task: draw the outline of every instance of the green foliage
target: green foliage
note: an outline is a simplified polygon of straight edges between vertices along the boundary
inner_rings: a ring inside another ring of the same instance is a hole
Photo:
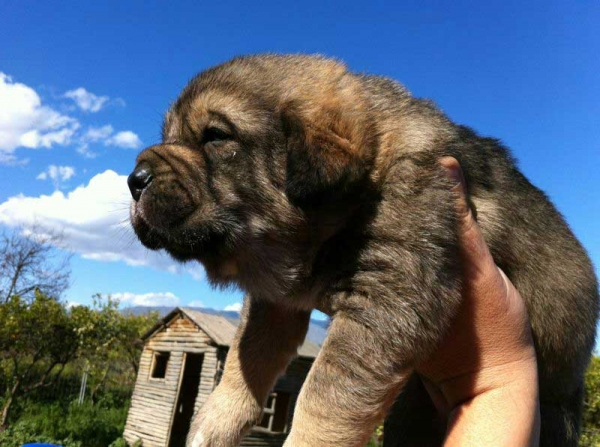
[[[4,427],[8,426],[13,412],[21,407],[20,401],[33,394],[41,396],[41,389],[52,387],[64,372],[74,371],[75,381],[80,381],[82,372],[86,371],[88,375],[87,383],[93,401],[101,388],[126,388],[134,383],[141,351],[141,344],[135,342],[159,319],[157,314],[138,316],[120,313],[117,301],[96,295],[92,306],[76,306],[69,309],[65,304],[48,297],[38,291],[31,302],[14,295],[5,303],[0,304],[0,384],[5,390],[3,399],[0,395],[2,413],[0,423]]]
[[[56,443],[68,447],[127,447],[126,441],[121,437],[126,419],[129,395],[137,371],[141,348],[140,337],[157,322],[158,314],[136,316],[119,312],[117,301],[95,295],[93,306],[77,306],[69,309],[62,303],[36,292],[34,299],[27,301],[15,295],[0,306],[0,384],[6,391],[0,398],[0,407],[4,407],[10,399],[14,397],[12,422],[5,431],[0,431],[0,446],[19,447],[25,443],[40,442]],[[586,394],[584,408],[581,447],[600,447],[600,357],[593,357],[586,375]],[[88,385],[94,398],[79,405],[73,402],[73,393],[58,397],[48,397],[44,392],[54,385],[53,380],[60,375],[70,390],[78,389],[84,367],[89,373]],[[381,446],[382,426],[373,433],[368,446]],[[17,380],[21,381],[19,389],[14,392]]]
[[[80,342],[80,356],[86,359],[90,376],[90,384],[92,388],[105,383],[110,377],[111,370],[118,370],[119,374],[118,383],[122,383],[124,379],[131,382],[135,379],[142,346],[139,338],[158,321],[158,313],[151,313],[144,315],[123,314],[118,309],[119,301],[113,300],[110,296],[105,298],[100,295],[94,295],[94,306],[76,306],[71,309],[71,317],[74,322]]]
[[[140,337],[158,321],[158,313],[152,313],[137,316],[132,314],[123,313],[118,310],[118,301],[96,294],[93,307],[78,306],[71,310],[72,317],[76,324],[81,341],[80,356],[85,359],[88,373],[88,384],[91,390],[92,399],[95,399],[98,392],[102,387],[116,388],[133,384],[136,378],[142,346]]]
[[[585,385],[585,398],[583,418],[583,430],[580,445],[584,447],[596,447],[600,446],[600,357],[596,356],[592,359],[586,374]]]
[[[100,402],[93,404],[89,402],[80,405],[74,402],[65,406],[58,403],[47,405],[42,405],[31,402],[27,407],[27,411],[13,424],[5,431],[0,434],[0,445],[7,447],[20,447],[23,443],[34,442],[45,442],[54,443],[68,447],[106,447],[122,435],[127,412],[127,406],[113,407],[111,403]]]
[[[133,444],[129,444],[124,438],[119,438],[109,445],[109,447],[142,447],[142,441],[138,439]]]
[[[109,447],[128,447],[128,445],[127,441],[123,438],[118,438],[109,445]]]
[[[365,447],[381,447],[383,444],[383,425],[378,425],[375,429]]]
[[[33,302],[28,302],[17,296],[12,296],[0,309],[0,360],[15,359],[22,361],[20,366],[24,368],[41,358],[52,362],[65,363],[72,358],[77,347],[77,341],[73,323],[69,317],[66,309],[61,303],[40,293],[36,292]]]
[[[149,312],[148,314],[136,315],[129,313],[121,315],[119,330],[119,353],[121,358],[128,363],[132,370],[131,372],[136,376],[138,370],[141,351],[143,347],[141,337],[155,325],[159,319],[159,314],[156,312]]]
[[[123,318],[118,309],[118,302],[110,298],[104,299],[99,295],[95,295],[93,306],[76,306],[71,309],[70,315],[75,327],[79,343],[79,357],[84,360],[83,368],[88,372],[88,384],[91,390],[92,397],[94,400],[99,389],[116,376],[111,373],[113,369],[118,368],[125,361],[121,357],[122,350],[121,345],[121,330],[124,325]],[[130,377],[119,377],[116,381],[121,382],[128,379],[134,380]]]
[[[19,396],[24,396],[38,389],[53,384],[61,374],[66,364],[76,357],[79,344],[75,326],[65,306],[41,293],[37,290],[32,301],[26,301],[16,295],[11,296],[4,304],[0,305],[0,372],[2,381],[6,389],[0,422],[0,426],[7,427],[12,407]]]

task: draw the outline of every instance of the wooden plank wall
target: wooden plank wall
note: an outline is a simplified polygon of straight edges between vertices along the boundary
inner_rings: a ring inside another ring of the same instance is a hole
[[[245,436],[240,445],[240,447],[282,447],[288,434],[273,434],[263,433],[252,431],[247,435]]]
[[[218,370],[222,369],[227,349],[217,348],[207,334],[198,329],[194,323],[184,317],[173,319],[167,327],[160,330],[148,340],[142,354],[139,370],[124,433],[125,440],[132,443],[141,438],[144,447],[166,447],[168,440],[174,407],[178,394],[178,388],[184,362],[185,352],[204,354],[199,391],[195,406],[195,415],[202,406],[217,384]],[[289,365],[285,376],[278,380],[275,389],[291,393],[289,420],[291,421],[298,393],[312,364],[312,359],[297,358]],[[281,446],[285,440],[286,434],[270,434],[253,431],[242,440],[242,446]],[[170,352],[165,379],[151,379],[150,372],[154,351]]]
[[[160,330],[148,340],[142,354],[139,371],[134,390],[124,433],[124,437],[129,443],[141,438],[144,447],[163,447],[167,445],[173,411],[176,401],[185,352],[198,353],[204,353],[204,358],[199,392],[196,404],[196,410],[200,407],[214,387],[214,381],[217,361],[216,348],[209,337],[194,324],[186,318],[175,318],[167,327]],[[170,352],[165,379],[150,379],[150,370],[154,351]]]

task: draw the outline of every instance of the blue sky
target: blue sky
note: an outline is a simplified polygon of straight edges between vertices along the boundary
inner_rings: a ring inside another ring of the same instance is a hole
[[[198,266],[178,267],[167,258],[143,251],[120,221],[125,218],[128,199],[124,178],[133,167],[135,155],[142,147],[158,142],[162,114],[193,74],[236,55],[269,51],[319,53],[345,60],[353,70],[390,76],[404,83],[416,96],[432,98],[454,121],[469,125],[482,134],[501,138],[512,150],[525,174],[551,197],[588,250],[597,267],[600,263],[600,192],[598,170],[600,159],[600,5],[597,1],[491,2],[290,2],[289,6],[279,2],[43,2],[4,0],[0,20],[0,73],[0,198],[0,223],[6,226],[37,224],[63,229],[73,250],[73,284],[65,297],[72,302],[88,303],[93,293],[118,294],[126,303],[201,304],[219,309],[240,302],[240,292],[210,290]]]

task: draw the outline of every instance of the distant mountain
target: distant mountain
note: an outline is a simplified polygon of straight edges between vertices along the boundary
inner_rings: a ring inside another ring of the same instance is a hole
[[[329,324],[329,320],[319,320],[311,319],[307,336],[308,340],[319,345],[322,345],[326,336]],[[135,315],[143,315],[152,312],[157,312],[161,318],[166,315],[174,309],[174,307],[168,306],[132,306],[121,309],[123,313],[129,313]],[[222,316],[231,319],[240,319],[240,312],[219,310],[210,308],[198,307],[180,306],[185,307],[209,314]]]

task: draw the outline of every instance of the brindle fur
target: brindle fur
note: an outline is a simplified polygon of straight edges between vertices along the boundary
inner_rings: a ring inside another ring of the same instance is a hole
[[[320,57],[264,55],[238,58],[202,73],[191,81],[166,115],[162,142],[145,150],[136,161],[150,164],[155,178],[132,208],[132,223],[142,243],[153,249],[165,248],[175,259],[203,262],[210,282],[220,286],[235,284],[247,292],[240,328],[228,356],[222,381],[193,422],[188,445],[230,446],[238,444],[245,431],[258,420],[266,396],[305,336],[311,309],[318,308],[332,317],[328,336],[300,394],[287,446],[347,446],[364,444],[373,428],[392,409],[385,431],[385,446],[440,444],[444,433],[428,397],[413,370],[415,364],[430,355],[445,334],[460,301],[461,289],[451,185],[436,161],[445,154],[459,159],[469,188],[470,199],[495,260],[526,299],[538,355],[542,415],[541,438],[542,446],[576,445],[579,434],[584,372],[593,346],[598,309],[598,286],[588,257],[548,198],[519,172],[509,153],[497,140],[480,137],[471,129],[452,123],[433,103],[412,97],[401,85],[387,78],[350,73],[343,64]],[[222,139],[212,142],[209,127],[219,127]]]

